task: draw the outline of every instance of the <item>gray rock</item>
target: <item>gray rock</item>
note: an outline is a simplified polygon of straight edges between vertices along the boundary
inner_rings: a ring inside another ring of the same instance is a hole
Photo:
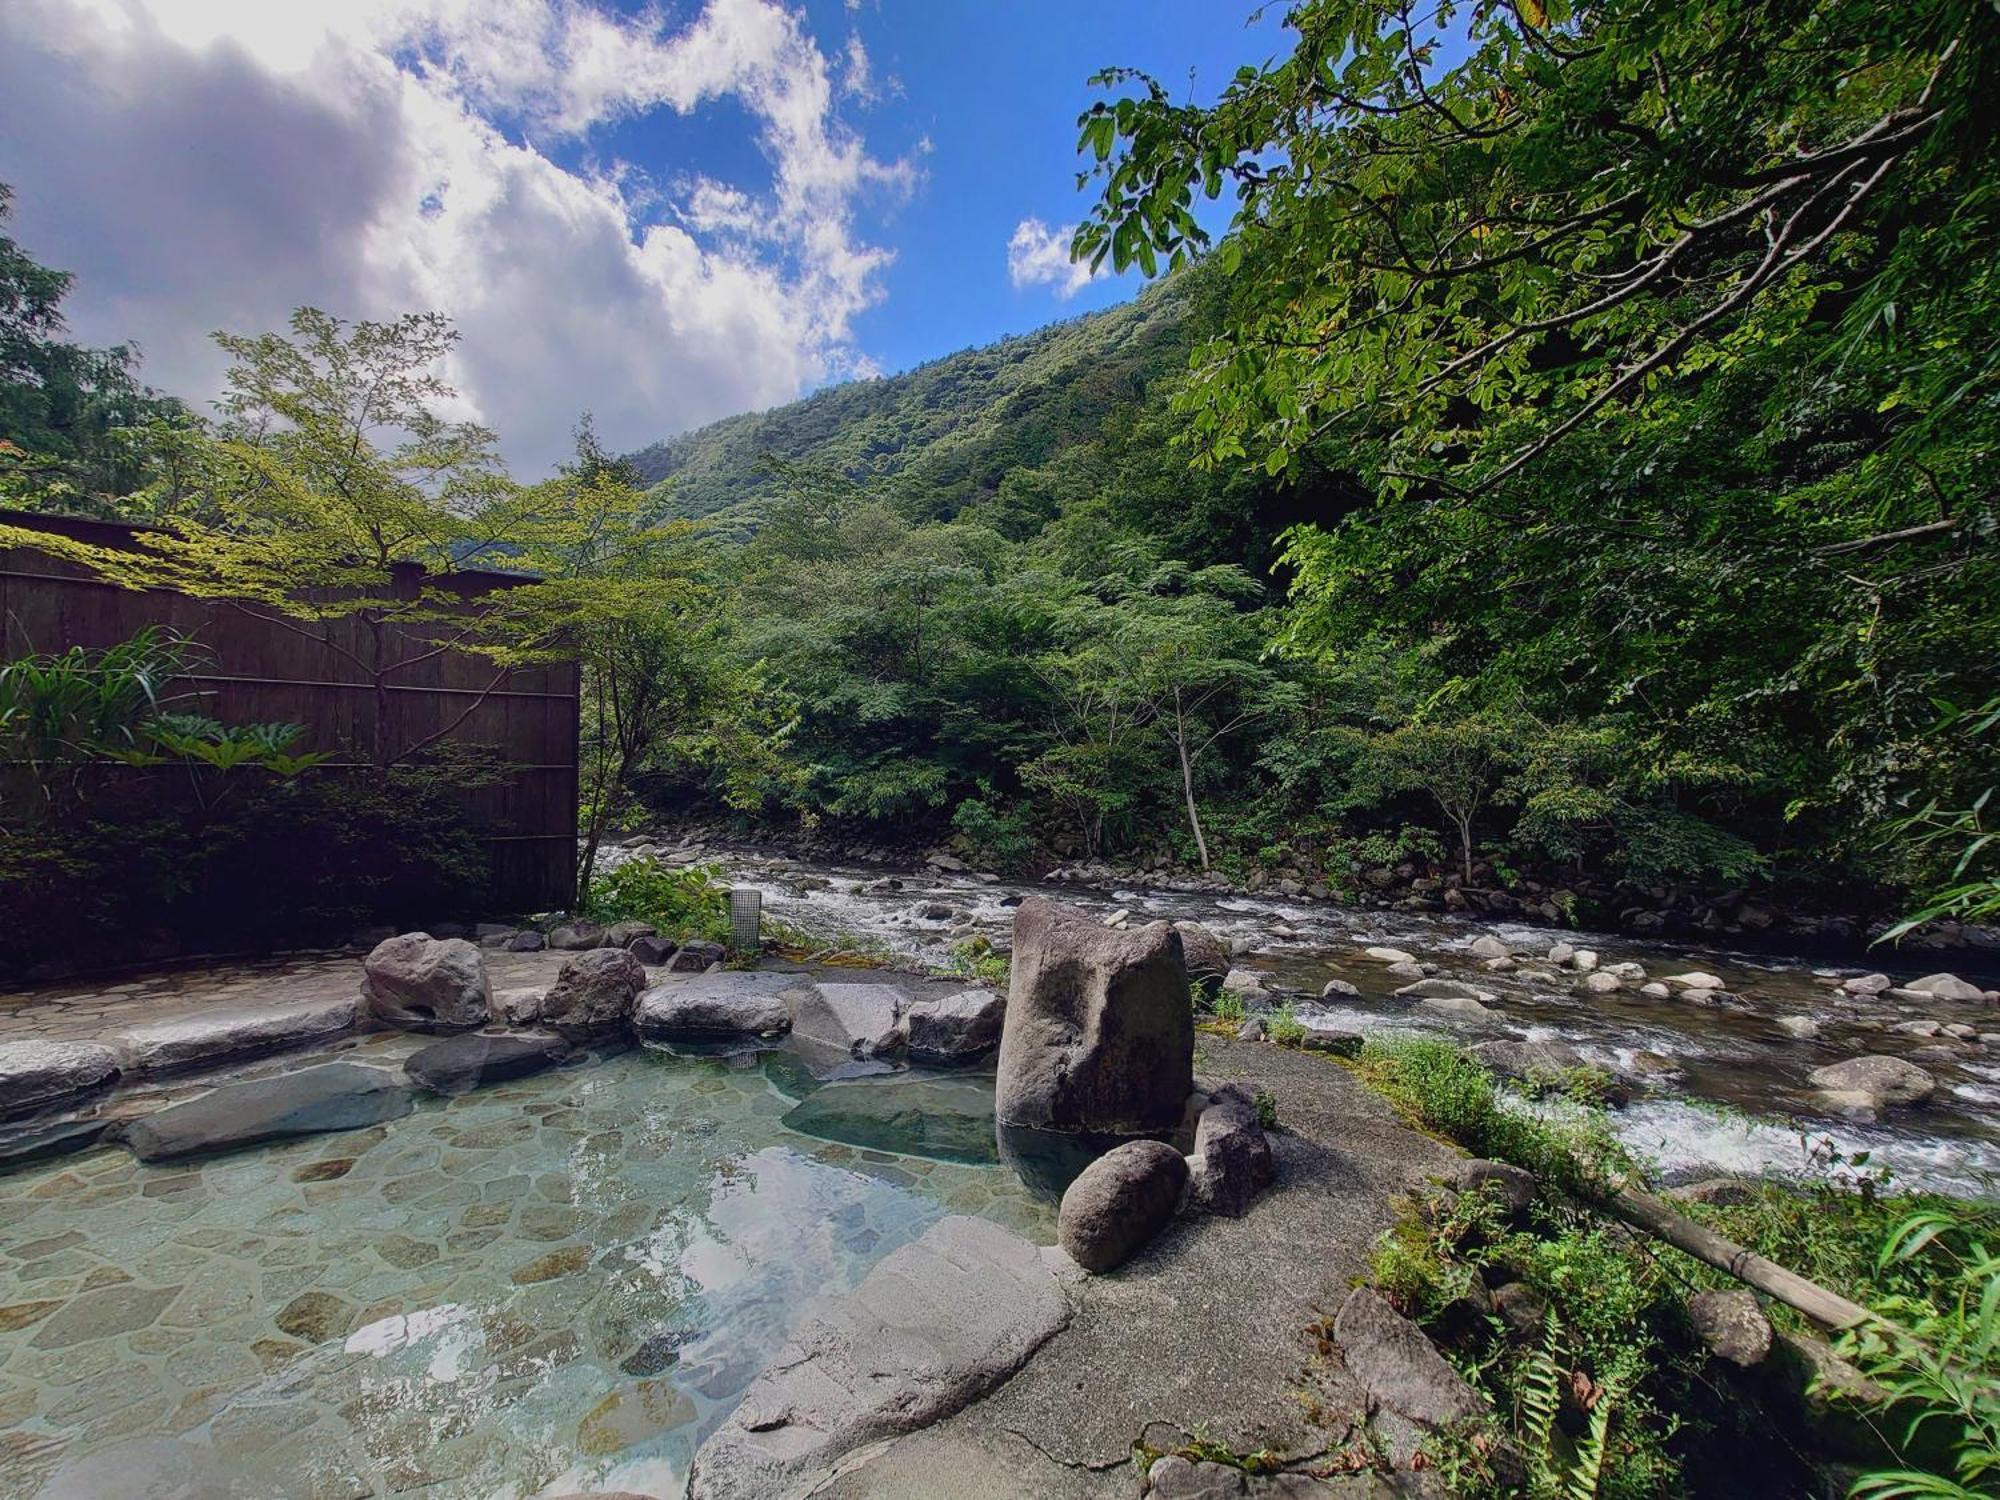
[[[1364,956],[1386,964],[1412,964],[1416,962],[1415,956],[1403,950],[1384,946],[1372,946],[1364,950]]]
[[[1564,941],[1558,941],[1549,948],[1546,955],[1549,962],[1559,965],[1565,965],[1571,962],[1578,950],[1574,945]]]
[[[810,982],[807,976],[789,973],[724,971],[667,981],[645,990],[638,999],[634,1022],[641,1035],[660,1039],[698,1041],[781,1034],[791,1027],[791,1007],[787,997]]]
[[[548,946],[552,949],[564,951],[586,951],[605,946],[609,941],[607,930],[597,922],[579,919],[552,928],[547,936]]]
[[[792,1036],[859,1058],[893,1055],[902,1049],[905,1042],[903,1015],[911,1000],[905,991],[891,985],[872,983],[811,983],[799,993],[793,1005]]]
[[[58,1119],[51,1121],[32,1121],[0,1127],[0,1175],[27,1164],[88,1149],[105,1136],[112,1122],[104,1119],[71,1120]]]
[[[1570,967],[1580,973],[1587,973],[1595,970],[1599,962],[1599,954],[1594,950],[1583,948],[1576,948],[1568,961]]]
[[[1935,1090],[1935,1081],[1928,1073],[1903,1059],[1882,1055],[1868,1055],[1814,1070],[1808,1077],[1813,1087],[1827,1093],[1860,1093],[1872,1095],[1884,1105],[1915,1104],[1928,1099]]]
[[[111,1048],[94,1042],[26,1040],[0,1043],[0,1118],[12,1118],[33,1113],[52,1104],[72,1101],[115,1083],[119,1075],[119,1059]]]
[[[1754,1179],[1723,1177],[1702,1180],[1674,1187],[1668,1190],[1667,1196],[1678,1200],[1714,1206],[1745,1206],[1758,1202],[1760,1195],[1760,1183]]]
[[[534,1074],[558,1065],[568,1057],[571,1049],[557,1036],[496,1036],[476,1033],[453,1037],[423,1048],[406,1059],[403,1070],[417,1085],[441,1094],[459,1094],[485,1085]]]
[[[1166,1455],[1154,1460],[1147,1472],[1147,1493],[1155,1500],[1229,1500],[1245,1493],[1244,1470],[1212,1461],[1193,1462],[1178,1455]]]
[[[1230,954],[1220,939],[1206,928],[1194,922],[1180,922],[1175,925],[1181,936],[1185,966],[1190,983],[1220,984],[1230,968]]]
[[[1670,987],[1686,990],[1719,990],[1724,987],[1723,982],[1719,977],[1704,971],[1691,971],[1680,974],[1667,976],[1664,981]]]
[[[1192,1155],[1188,1158],[1192,1187],[1190,1203],[1208,1212],[1240,1218],[1257,1192],[1270,1184],[1275,1174],[1273,1155],[1260,1122],[1254,1098],[1236,1085],[1225,1085],[1210,1095],[1210,1104],[1198,1115]]]
[[[1417,1326],[1401,1316],[1376,1291],[1362,1286],[1349,1293],[1335,1318],[1334,1337],[1343,1353],[1347,1369],[1367,1391],[1373,1406],[1385,1409],[1428,1433],[1479,1421],[1487,1412],[1487,1402],[1447,1363]]]
[[[1850,994],[1866,996],[1878,995],[1892,988],[1894,983],[1889,975],[1881,973],[1872,973],[1865,975],[1851,977],[1842,981],[1839,987]]]
[[[1342,979],[1334,979],[1326,982],[1321,993],[1321,999],[1358,998],[1362,995],[1360,989],[1350,982]]]
[[[1497,998],[1494,994],[1454,980],[1438,978],[1426,978],[1399,988],[1395,991],[1396,997],[1413,1000],[1438,999],[1468,1000],[1487,1002]]]
[[[704,940],[691,940],[683,943],[668,961],[666,967],[670,973],[703,973],[726,958],[727,953],[722,944]]]
[[[656,936],[656,929],[653,924],[639,921],[628,920],[611,923],[605,930],[605,942],[607,946],[629,949],[635,940]]]
[[[628,951],[642,963],[650,967],[666,965],[677,953],[679,945],[674,939],[653,935],[642,935],[631,940],[626,946]]]
[[[1617,976],[1607,971],[1598,971],[1585,974],[1581,985],[1588,993],[1605,994],[1616,992],[1623,988],[1623,981]]]
[[[1037,897],[1020,906],[1015,921],[1011,984],[998,1063],[996,1115],[1003,1124],[1055,1131],[1141,1134],[1175,1129],[1192,1088],[1193,1015],[1178,933],[1165,922],[1125,931],[1106,930],[1079,912]]]
[[[1068,1301],[1034,1246],[987,1221],[951,1216],[879,1262],[851,1293],[819,1305],[696,1456],[688,1486],[689,1500],[764,1500],[793,1493],[852,1450],[938,1422],[1001,1384],[1071,1319]]]
[[[1320,1052],[1354,1059],[1360,1055],[1365,1039],[1358,1033],[1338,1029],[1307,1025],[1298,1041],[1299,1050]]]
[[[905,1018],[908,1054],[912,1060],[945,1063],[972,1061],[998,1045],[1005,1011],[1005,997],[992,990],[970,989],[939,998],[919,1000],[908,1007]]]
[[[594,948],[567,959],[542,1004],[541,1022],[563,1036],[576,1038],[600,1035],[619,1029],[631,1020],[637,996],[647,983],[645,968],[632,954],[616,948]]]
[[[1388,965],[1385,972],[1394,977],[1415,980],[1426,978],[1431,967],[1414,961],[1392,963]]]
[[[1957,1001],[1978,1001],[1984,999],[1984,990],[1950,973],[1937,973],[1910,982],[1905,988],[1934,996],[1941,999]]]
[[[1187,1161],[1169,1145],[1155,1140],[1132,1140],[1115,1148],[1088,1165],[1063,1194],[1058,1215],[1058,1244],[1084,1270],[1101,1274],[1122,1265],[1147,1244],[1177,1212],[1190,1180]]]
[[[494,992],[493,1007],[496,1018],[509,1026],[520,1027],[536,1025],[540,1019],[546,991],[537,985],[511,988]]]
[[[1641,964],[1631,961],[1624,961],[1605,966],[1603,971],[1623,981],[1634,983],[1640,983],[1646,981],[1648,977],[1647,972]]]
[[[1753,1293],[1746,1290],[1707,1290],[1692,1295],[1687,1304],[1688,1315],[1698,1337],[1717,1357],[1743,1368],[1751,1368],[1765,1361],[1773,1345],[1773,1328]]]
[[[1470,1159],[1456,1164],[1445,1177],[1447,1184],[1462,1193],[1482,1193],[1493,1199],[1509,1216],[1518,1216],[1527,1212],[1534,1200],[1537,1180],[1528,1171],[1508,1163],[1483,1159]]]
[[[902,1077],[835,1081],[814,1090],[782,1117],[781,1124],[802,1134],[862,1148],[972,1164],[990,1164],[999,1162],[989,1091],[980,1080],[953,1078]]]
[[[1477,1043],[1467,1049],[1468,1055],[1499,1077],[1521,1082],[1538,1073],[1566,1072],[1586,1067],[1586,1061],[1573,1046],[1554,1040],[1531,1041],[1503,1039]]]
[[[112,1034],[105,1039],[125,1060],[126,1070],[133,1075],[149,1075],[214,1064],[276,1050],[318,1044],[353,1030],[359,1017],[360,1001],[351,996],[328,1000],[290,1003],[221,1006],[144,1024]]]
[[[333,1063],[226,1086],[129,1123],[124,1132],[127,1143],[139,1160],[150,1162],[229,1149],[296,1136],[358,1128],[408,1114],[414,1102],[411,1089],[383,1070],[346,1063]]]
[[[1418,999],[1416,1003],[1421,1008],[1442,1014],[1473,1017],[1489,1017],[1497,1014],[1475,998],[1455,997],[1426,997]]]
[[[1547,1310],[1546,1298],[1526,1282],[1511,1282],[1493,1290],[1490,1298],[1493,1310],[1516,1336],[1529,1337],[1541,1333]]]
[[[1265,1040],[1267,1033],[1266,1023],[1262,1017],[1253,1016],[1246,1019],[1239,1027],[1236,1034],[1238,1040],[1255,1042]]]
[[[1638,993],[1645,998],[1653,1000],[1663,1000],[1671,998],[1672,990],[1663,982],[1653,981],[1640,986]]]
[[[1508,945],[1498,938],[1490,935],[1482,935],[1474,940],[1470,946],[1471,955],[1484,959],[1505,958],[1510,957],[1511,951]]]
[[[1801,1015],[1779,1017],[1776,1023],[1779,1030],[1792,1039],[1809,1041],[1819,1039],[1821,1032],[1818,1024],[1812,1017]]]
[[[546,938],[540,932],[532,930],[524,930],[517,933],[506,945],[509,952],[542,952],[547,946]]]
[[[420,931],[385,939],[364,960],[363,998],[372,1017],[395,1028],[423,1032],[446,1032],[475,1029],[491,1020],[490,985],[479,948],[464,939],[435,939]]]

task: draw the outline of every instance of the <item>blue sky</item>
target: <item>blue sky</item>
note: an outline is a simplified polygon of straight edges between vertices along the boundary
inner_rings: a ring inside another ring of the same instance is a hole
[[[8,0],[0,6],[0,179],[17,189],[12,233],[44,260],[77,273],[70,323],[88,342],[138,342],[152,383],[200,402],[221,390],[225,365],[207,335],[275,328],[299,304],[372,319],[423,308],[449,314],[463,338],[445,373],[461,393],[460,413],[494,426],[514,467],[531,475],[559,458],[579,410],[591,409],[606,441],[630,448],[719,416],[784,402],[830,381],[891,371],[1132,296],[1134,280],[1074,276],[1060,250],[1089,201],[1076,187],[1075,118],[1097,96],[1085,79],[1107,64],[1138,66],[1205,100],[1241,65],[1284,50],[1278,10],[1243,0],[678,0],[649,8],[606,0]]]

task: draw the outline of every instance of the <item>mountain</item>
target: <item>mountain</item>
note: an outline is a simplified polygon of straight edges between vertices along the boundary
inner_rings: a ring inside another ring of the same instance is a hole
[[[1198,323],[1199,283],[1186,275],[1146,289],[1135,301],[940,359],[899,375],[833,386],[789,405],[728,418],[630,454],[645,483],[659,485],[662,516],[755,520],[761,498],[774,482],[760,463],[766,455],[832,469],[906,501],[916,510],[944,518],[993,496],[1009,471],[1042,465],[1064,450],[1099,437],[1107,418],[1139,406],[1149,382],[1185,367]]]

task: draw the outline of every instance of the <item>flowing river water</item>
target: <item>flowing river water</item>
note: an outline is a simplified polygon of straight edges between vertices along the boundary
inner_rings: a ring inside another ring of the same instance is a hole
[[[1879,970],[1901,982],[1948,969],[1991,991],[1999,983],[1991,953],[1887,954],[1835,963],[1677,941],[1656,941],[1251,895],[1005,882],[932,868],[901,872],[691,847],[664,851],[668,858],[720,863],[730,884],[760,889],[769,918],[830,942],[888,948],[901,960],[944,966],[955,944],[975,933],[1006,949],[1015,905],[1027,894],[1045,894],[1106,915],[1125,909],[1133,920],[1197,921],[1239,950],[1238,965],[1268,972],[1271,991],[1258,1004],[1292,1004],[1307,1023],[1356,1032],[1427,1031],[1471,1042],[1502,1038],[1565,1041],[1590,1061],[1634,1082],[1633,1098],[1613,1114],[1614,1130],[1670,1182],[1715,1175],[1887,1174],[1895,1184],[1979,1197],[2000,1196],[2000,1044],[1896,1030],[1912,1023],[1969,1026],[1990,1036],[2000,1032],[2000,1010],[1988,1003],[1844,996],[1839,978]],[[1733,1001],[1718,1006],[1643,999],[1632,986],[1605,996],[1557,982],[1483,971],[1470,948],[1484,934],[1538,956],[1560,941],[1593,947],[1605,964],[1634,960],[1656,977],[1699,969],[1721,977]],[[1938,1081],[1930,1103],[1861,1123],[1819,1109],[1806,1075],[1825,1064],[1874,1053],[1911,1057]],[[1392,992],[1402,982],[1361,952],[1370,945],[1391,945],[1495,995],[1490,1016],[1456,1017],[1419,1012]],[[1816,1040],[1794,1040],[1776,1022],[1809,1014],[1821,1027]],[[1323,1003],[1318,998],[1330,978],[1350,981],[1362,995]]]

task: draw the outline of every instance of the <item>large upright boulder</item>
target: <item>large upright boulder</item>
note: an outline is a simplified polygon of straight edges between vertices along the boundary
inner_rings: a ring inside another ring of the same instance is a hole
[[[423,932],[410,932],[383,940],[364,959],[363,997],[371,1014],[381,1023],[403,1030],[445,1033],[479,1028],[491,1020],[491,989],[479,947],[464,939],[438,940]]]
[[[1054,1132],[1138,1136],[1170,1132],[1180,1125],[1192,1086],[1193,1016],[1180,934],[1166,921],[1126,930],[1108,929],[1088,914],[1038,897],[1022,904],[1015,918],[1011,984],[1000,1045],[995,1115],[1002,1125]]]
[[[621,949],[601,947],[585,950],[565,961],[556,981],[545,996],[541,1009],[542,1023],[566,1038],[581,1039],[621,1029],[632,1017],[637,997],[647,984],[647,972],[637,957]]]

